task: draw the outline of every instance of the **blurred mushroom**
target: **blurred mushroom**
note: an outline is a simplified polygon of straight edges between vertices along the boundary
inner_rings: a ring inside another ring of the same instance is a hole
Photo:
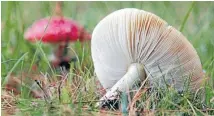
[[[31,27],[29,27],[26,31],[24,35],[24,38],[32,42],[40,41],[44,43],[50,43],[57,47],[56,48],[54,51],[54,53],[51,58],[53,67],[57,67],[61,65],[66,67],[68,70],[70,67],[69,62],[72,60],[70,56],[69,57],[67,51],[68,43],[70,42],[74,42],[78,40],[82,41],[89,40],[90,40],[91,36],[86,30],[75,21],[71,19],[64,17],[63,17],[61,9],[62,2],[56,2],[55,12],[55,16],[51,17],[44,18],[34,22]]]
[[[153,87],[165,88],[169,86],[175,88],[175,90],[180,91],[185,90],[186,85],[185,83],[189,81],[189,89],[193,91],[197,90],[202,85],[203,73],[201,63],[196,51],[190,43],[181,33],[171,26],[167,24],[164,20],[153,14],[145,11],[131,8],[126,8],[113,12],[98,23],[93,32],[91,44],[92,56],[96,74],[99,80],[107,92],[100,100],[101,102],[97,105],[102,105],[106,101],[116,99],[120,92],[127,92],[133,85],[137,81],[141,82],[148,78],[150,86]]]

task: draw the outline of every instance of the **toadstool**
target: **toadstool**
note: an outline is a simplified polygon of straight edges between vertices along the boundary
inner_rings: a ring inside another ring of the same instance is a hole
[[[34,22],[31,27],[29,27],[26,31],[24,35],[24,38],[32,42],[40,41],[44,43],[50,43],[57,47],[54,53],[51,58],[52,60],[52,64],[55,68],[56,67],[60,65],[63,65],[68,68],[69,68],[69,65],[70,57],[66,56],[67,55],[67,51],[68,43],[77,41],[78,39],[81,41],[90,40],[91,36],[86,30],[75,21],[66,17],[65,18],[62,14],[61,8],[62,2],[56,2],[55,13],[56,14],[52,17],[50,17],[44,18]],[[50,22],[49,20],[50,18]]]
[[[159,17],[149,12],[142,10],[131,8],[126,8],[114,12],[110,14],[100,21],[96,26],[93,32],[91,41],[92,57],[95,69],[95,72],[100,82],[107,92],[99,101],[108,100],[112,100],[116,98],[120,92],[127,92],[127,89],[131,88],[135,81],[142,81],[148,78],[150,87],[156,87],[165,88],[167,84],[174,88],[178,91],[183,91],[185,88],[185,82],[189,80],[189,88],[194,91],[198,89],[202,84],[203,77],[203,73],[201,63],[196,51],[190,43],[181,33],[171,26],[165,21]],[[100,105],[102,102],[97,103]]]

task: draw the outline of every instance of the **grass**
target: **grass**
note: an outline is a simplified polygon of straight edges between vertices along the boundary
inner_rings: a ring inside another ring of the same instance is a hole
[[[94,71],[93,65],[90,52],[90,43],[81,44],[78,42],[70,46],[70,51],[75,51],[75,53],[78,57],[78,61],[76,64],[76,70],[72,70],[65,76],[68,80],[64,81],[54,81],[56,76],[60,76],[56,70],[51,71],[49,67],[47,57],[51,50],[51,46],[47,44],[32,44],[23,39],[24,32],[30,24],[36,20],[51,15],[54,2],[2,2],[2,12],[1,23],[2,27],[1,32],[1,84],[4,85],[9,80],[13,77],[22,81],[14,81],[20,84],[21,93],[18,96],[12,95],[16,92],[5,93],[4,86],[2,86],[2,103],[1,107],[8,110],[11,109],[17,115],[67,115],[71,114],[88,115],[100,115],[101,111],[94,107],[95,103],[100,96],[96,91]],[[204,97],[204,103],[200,98],[200,94],[198,97],[192,96],[189,92],[185,92],[182,94],[176,93],[173,89],[169,88],[168,90],[153,90],[145,92],[138,100],[136,106],[138,109],[143,108],[144,115],[207,115],[205,114],[214,115],[214,45],[214,36],[213,32],[214,28],[214,2],[129,2],[65,2],[63,8],[63,12],[65,16],[70,17],[82,24],[89,32],[92,32],[97,23],[108,14],[118,9],[130,7],[137,8],[152,12],[165,20],[171,25],[177,29],[180,29],[183,33],[193,45],[197,51],[202,63],[203,67],[210,81],[206,82]],[[35,83],[35,79],[45,81],[40,85],[43,87],[47,85],[53,85],[52,90],[52,94],[44,100],[32,98],[31,93],[32,89],[40,94],[46,94],[38,88],[38,84]],[[30,71],[33,63],[38,63],[38,71]],[[112,115],[116,114],[118,112],[108,112],[102,111],[102,113]],[[59,101],[59,91],[58,87],[61,87],[61,97]],[[74,68],[74,63],[70,65]]]

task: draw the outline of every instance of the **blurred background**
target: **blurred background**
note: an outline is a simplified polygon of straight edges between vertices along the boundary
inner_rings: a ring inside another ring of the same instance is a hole
[[[214,27],[214,2],[195,2],[194,6],[192,6],[192,2],[123,2],[78,2],[74,2],[64,1],[62,9],[64,16],[71,18],[75,20],[81,24],[88,32],[92,33],[97,23],[103,18],[110,13],[116,10],[124,8],[136,8],[151,12],[155,14],[165,20],[170,25],[174,27],[179,31],[183,27],[182,32],[193,45],[197,51],[202,63],[203,67],[207,74],[211,79],[210,83],[214,87]],[[32,64],[38,62],[38,72],[45,72],[49,71],[48,63],[46,58],[51,51],[51,46],[48,44],[41,44],[41,48],[37,52],[38,45],[33,44],[29,42],[24,39],[24,33],[29,26],[35,21],[40,19],[51,15],[53,10],[55,6],[55,2],[48,1],[44,2],[40,1],[40,2],[31,1],[33,2],[1,2],[1,76],[3,80],[10,73],[15,74],[19,74],[25,71],[28,71]],[[93,66],[91,58],[90,47],[90,41],[84,44],[80,44],[80,42],[76,42],[71,45],[72,48],[75,52],[80,60],[80,67],[87,67],[92,77],[93,73]],[[187,15],[186,15],[191,7],[193,7],[192,11]]]
[[[30,43],[23,39],[24,31],[35,21],[44,17],[50,16],[54,7],[54,2],[49,1],[47,2],[29,2],[2,2],[2,7],[1,11],[2,15],[1,20],[1,47],[2,55],[1,53],[2,61],[2,76],[6,75],[7,72],[13,67],[15,60],[21,57],[24,53],[29,52],[28,57],[24,60],[28,61],[32,60],[33,50],[35,47]],[[181,26],[186,14],[191,6],[191,2],[103,2],[71,2],[67,1],[63,3],[63,12],[66,17],[69,17],[77,21],[82,25],[91,33],[98,22],[107,15],[112,12],[119,9],[124,8],[136,8],[151,12],[159,16],[167,22],[174,27],[179,30]],[[211,62],[214,58],[214,33],[213,35],[214,27],[214,2],[196,2],[193,9],[189,16],[182,32],[193,45],[197,51],[201,59],[203,65],[205,69]],[[48,54],[50,48],[48,45],[44,46],[45,50]],[[28,67],[27,61],[24,66]],[[5,61],[9,61],[6,64]]]

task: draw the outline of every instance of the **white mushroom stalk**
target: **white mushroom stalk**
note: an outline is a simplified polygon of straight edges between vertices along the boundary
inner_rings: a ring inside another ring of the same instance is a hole
[[[188,40],[178,31],[174,28],[170,26],[163,20],[157,16],[151,13],[141,10],[130,8],[119,10],[112,13],[99,22],[93,32],[92,37],[91,50],[92,48],[92,56],[94,64],[96,74],[99,80],[103,86],[107,91],[106,95],[101,98],[101,100],[107,99],[111,99],[112,96],[116,96],[118,94],[117,90],[124,92],[133,85],[134,82],[138,80],[144,80],[147,76],[151,87],[165,87],[166,84],[171,86],[175,88],[176,90],[181,91],[185,89],[185,84],[188,80],[190,82],[189,86],[190,90],[194,90],[199,88],[202,82],[203,78],[203,73],[200,60],[195,50]]]
[[[133,84],[134,86],[135,81],[143,80],[145,77],[145,73],[143,67],[138,63],[134,63],[130,65],[127,72],[113,87],[108,91],[104,97],[106,97],[101,99],[101,100],[105,100],[105,98],[108,98],[108,100],[114,100],[115,98],[118,94],[118,92],[123,92],[130,89],[132,86]]]

